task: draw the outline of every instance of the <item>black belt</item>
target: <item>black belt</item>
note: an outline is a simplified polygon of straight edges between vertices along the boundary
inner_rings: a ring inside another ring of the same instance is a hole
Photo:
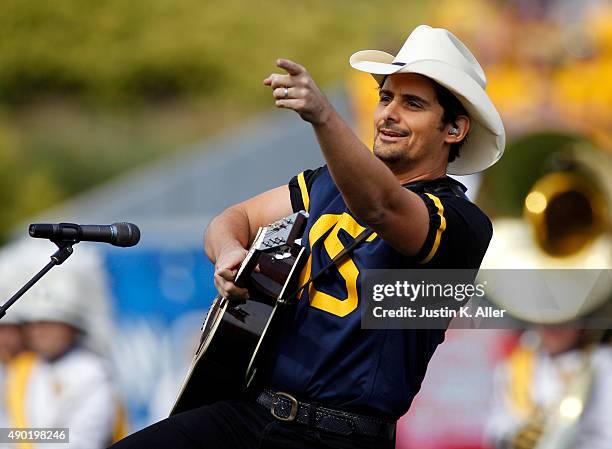
[[[289,394],[281,392],[274,392],[270,390],[264,390],[256,397],[256,402],[269,410],[276,419],[283,421],[293,421],[312,427],[346,435],[357,434],[381,437],[389,439],[394,438],[396,423],[369,416],[352,413],[298,400]]]

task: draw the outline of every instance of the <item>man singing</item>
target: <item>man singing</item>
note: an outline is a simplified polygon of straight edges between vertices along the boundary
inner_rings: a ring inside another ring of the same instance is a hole
[[[479,268],[493,232],[488,217],[464,196],[465,187],[445,174],[467,174],[482,171],[495,163],[503,153],[506,135],[499,115],[485,92],[485,73],[469,50],[449,31],[421,25],[412,32],[396,56],[373,50],[357,52],[349,59],[352,67],[372,74],[379,84],[380,99],[374,114],[375,135],[373,151],[363,145],[317,87],[305,68],[282,58],[276,64],[287,73],[273,73],[263,81],[271,90],[277,107],[293,110],[312,125],[327,165],[302,172],[285,184],[227,209],[210,223],[205,236],[205,251],[215,266],[214,284],[221,295],[231,298],[247,297],[248,292],[232,283],[258,228],[298,210],[307,210],[309,214],[303,241],[311,251],[300,280],[304,281],[320,270],[367,227],[374,232],[341,263],[302,292],[260,367],[260,385],[266,386],[239,401],[224,401],[172,416],[113,446],[119,448],[205,447],[210,448],[392,448],[395,444],[395,422],[407,411],[422,382],[430,358],[444,338],[444,330],[361,330],[360,313],[364,297],[360,297],[360,275],[365,269]]]

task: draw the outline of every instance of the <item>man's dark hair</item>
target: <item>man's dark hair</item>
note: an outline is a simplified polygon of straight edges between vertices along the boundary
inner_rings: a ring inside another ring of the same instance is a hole
[[[448,124],[454,125],[458,116],[463,115],[470,117],[465,108],[455,95],[449,90],[432,79],[429,78],[433,85],[437,100],[443,109],[441,129]],[[460,157],[459,153],[460,149],[467,140],[467,136],[457,143],[451,144],[449,152],[448,161],[449,163],[454,161],[456,157]],[[379,85],[380,90],[388,76],[388,75],[383,77]]]

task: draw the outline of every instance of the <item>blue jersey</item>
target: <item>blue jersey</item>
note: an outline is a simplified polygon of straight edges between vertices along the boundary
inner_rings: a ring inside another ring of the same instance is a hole
[[[422,197],[430,213],[430,230],[422,248],[415,257],[403,255],[374,234],[356,248],[351,255],[303,291],[296,305],[283,320],[279,334],[266,352],[262,380],[273,389],[290,393],[299,399],[315,402],[356,412],[384,415],[397,418],[407,411],[422,382],[428,363],[436,348],[444,339],[444,330],[361,330],[360,291],[360,273],[366,269],[461,268],[479,268],[492,234],[492,226],[487,216],[463,195],[464,187],[449,177],[438,180],[420,182],[406,186]],[[303,241],[310,248],[310,256],[301,276],[300,285],[320,270],[366,228],[348,209],[327,168],[323,167],[316,170],[308,170],[293,178],[289,184],[293,211],[307,210],[309,215]]]

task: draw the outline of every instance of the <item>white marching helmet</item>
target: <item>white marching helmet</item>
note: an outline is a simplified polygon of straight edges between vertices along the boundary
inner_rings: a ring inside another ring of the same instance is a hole
[[[13,321],[21,322],[44,321],[56,321],[68,324],[85,333],[84,345],[101,354],[106,354],[114,331],[111,316],[111,297],[102,257],[95,247],[84,245],[75,247],[75,254],[61,265],[53,268],[44,276],[11,307],[0,323],[10,316]],[[58,249],[49,242],[36,239],[26,239],[10,243],[0,249],[0,294],[4,302],[21,287],[49,261],[49,256]]]
[[[18,306],[12,306],[0,320],[0,326],[7,325],[19,325],[23,323],[22,317],[19,312],[15,310]]]
[[[59,273],[49,273],[46,277],[42,278],[28,293],[27,304],[27,310],[24,314],[24,321],[29,322],[48,321],[65,323],[83,332],[87,332],[86,317],[86,309],[85,305],[86,297],[84,297],[82,288],[79,288],[78,282],[68,276],[58,276]]]
[[[456,36],[444,29],[421,25],[411,33],[396,56],[377,50],[365,50],[354,53],[350,58],[350,65],[355,69],[372,74],[379,84],[385,76],[397,73],[416,73],[432,79],[452,92],[466,109],[471,119],[471,124],[467,139],[461,149],[460,156],[448,164],[447,173],[457,175],[466,175],[484,170],[498,161],[504,152],[505,142],[505,132],[501,117],[485,91],[486,79],[483,69],[470,51]]]

